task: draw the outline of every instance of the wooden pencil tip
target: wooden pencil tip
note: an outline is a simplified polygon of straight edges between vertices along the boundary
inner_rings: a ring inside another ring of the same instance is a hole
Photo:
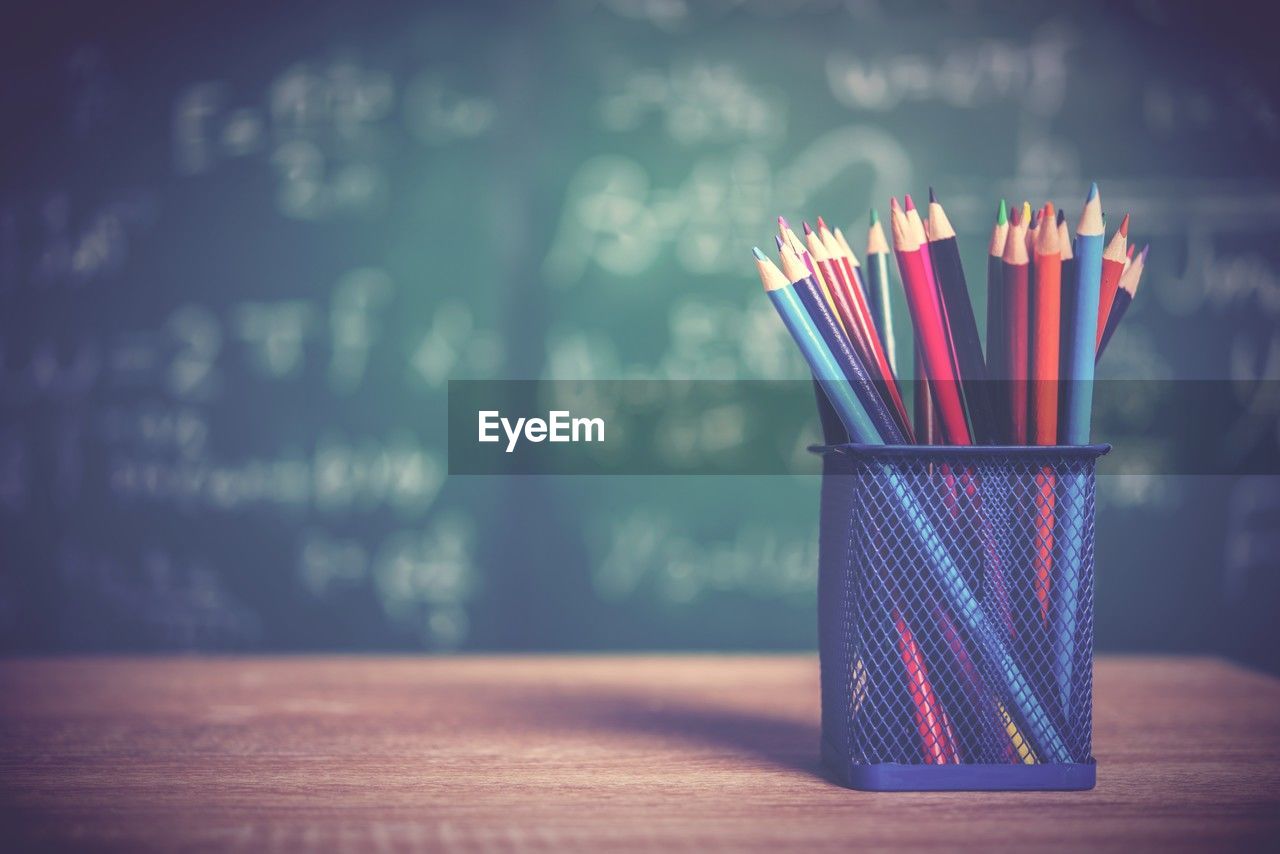
[[[816,220],[819,231],[829,230],[826,223],[821,215],[819,215]]]
[[[762,261],[767,260],[767,256],[762,251],[759,247],[753,247],[753,253],[756,259]]]
[[[1127,238],[1128,236],[1128,230],[1130,218],[1130,215],[1126,212],[1119,227],[1119,233],[1123,235]]]
[[[802,225],[803,233],[807,236],[812,234],[812,229],[807,221],[802,221]]]
[[[789,230],[790,228],[789,224],[785,218],[781,214],[778,218],[778,223],[780,228],[784,230]]]
[[[915,210],[915,205],[910,194],[904,194],[904,204],[905,210],[909,212]]]
[[[934,190],[934,189],[931,185],[928,189],[929,200],[931,204],[937,203],[937,199]]]
[[[1065,211],[1061,209],[1058,209],[1056,217],[1056,221],[1058,225],[1062,225],[1065,221]]]
[[[1099,191],[1096,182],[1092,182],[1088,195],[1086,199],[1086,204],[1099,196]]]
[[[1056,223],[1056,218],[1054,205],[1050,202],[1046,202],[1043,209],[1043,220],[1047,223]]]
[[[896,196],[891,196],[891,213],[898,211],[901,209]]]
[[[775,238],[776,246],[778,251],[781,252],[784,244],[784,238],[780,235],[776,235]]]
[[[1008,224],[1008,212],[1006,200],[1002,198],[999,203],[999,204],[996,216],[996,224],[1001,226]]]

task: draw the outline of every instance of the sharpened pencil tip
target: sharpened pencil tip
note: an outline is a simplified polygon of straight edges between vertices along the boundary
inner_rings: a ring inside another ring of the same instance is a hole
[[[1098,197],[1099,191],[1096,182],[1092,182],[1090,188],[1089,193],[1086,199],[1086,204]]]
[[[1140,254],[1139,259],[1145,264],[1148,254],[1150,248],[1149,244],[1145,245]]]
[[[803,232],[806,236],[812,233],[812,229],[807,221],[802,221],[802,226]]]
[[[929,200],[931,204],[936,203],[937,199],[934,190],[934,189],[931,185],[928,189]]]
[[[891,211],[897,211],[901,210],[899,203],[896,196],[892,196],[891,199]]]
[[[1057,224],[1062,225],[1065,221],[1066,214],[1064,210],[1058,208],[1056,219]]]
[[[912,198],[910,194],[904,194],[904,204],[905,210],[909,212],[915,210],[915,205]]]
[[[753,253],[756,259],[762,261],[767,260],[767,256],[763,253],[759,247],[753,247]]]
[[[879,219],[877,210],[873,207],[870,211],[870,224],[873,226],[879,223]]]
[[[775,236],[775,241],[777,249],[780,252],[782,249],[784,241],[781,235]]]
[[[999,204],[996,217],[996,225],[1004,225],[1008,223],[1008,210],[1006,200],[1002,198]]]
[[[785,218],[785,217],[780,215],[778,218],[778,223],[780,228],[784,230],[789,230],[790,228],[789,224]]]
[[[1022,208],[1022,222],[1029,222],[1031,218],[1031,209],[1029,201],[1024,200]]]
[[[1128,238],[1128,230],[1130,218],[1130,215],[1126,212],[1119,227],[1119,233]]]

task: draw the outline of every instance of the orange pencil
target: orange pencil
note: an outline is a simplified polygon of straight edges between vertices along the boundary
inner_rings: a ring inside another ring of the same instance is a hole
[[[1034,444],[1051,445],[1056,443],[1060,342],[1061,292],[1061,255],[1058,232],[1052,204],[1047,202],[1041,217],[1042,226],[1037,231],[1035,250],[1034,281],[1031,290],[1030,306],[1033,323],[1030,346],[1031,360],[1030,372],[1029,427]]]
[[[1061,252],[1059,246],[1059,233],[1052,204],[1046,204],[1036,238],[1033,286],[1031,292],[1032,331],[1029,406],[1031,438],[1035,445],[1053,445],[1057,435],[1061,300]],[[1056,494],[1056,476],[1050,467],[1044,467],[1035,477],[1038,494],[1035,510],[1037,541],[1033,585],[1042,618],[1047,626],[1049,617],[1051,572],[1053,559]]]

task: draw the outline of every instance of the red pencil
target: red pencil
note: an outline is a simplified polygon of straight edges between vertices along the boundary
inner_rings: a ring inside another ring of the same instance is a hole
[[[1028,401],[1027,381],[1029,369],[1029,302],[1028,259],[1025,238],[1028,223],[1015,211],[1004,250],[1004,337],[1005,351],[1003,360],[1008,384],[1008,411],[1011,439],[1014,444],[1025,445],[1028,441],[1027,419]]]
[[[929,764],[960,763],[955,737],[949,720],[938,696],[931,683],[924,660],[913,634],[900,613],[894,608],[891,615],[898,633],[899,653],[906,672],[908,690],[913,703],[915,720],[921,741],[924,763]]]
[[[1095,347],[1101,343],[1107,320],[1117,292],[1120,279],[1126,267],[1127,257],[1127,240],[1130,215],[1126,213],[1116,233],[1105,249],[1103,256],[1099,306],[1097,340]]]
[[[910,225],[902,209],[894,198],[891,205],[891,221],[895,252],[917,340],[920,344],[927,375],[943,428],[945,440],[950,444],[963,445],[972,444],[966,420],[937,291],[925,269],[920,239]]]

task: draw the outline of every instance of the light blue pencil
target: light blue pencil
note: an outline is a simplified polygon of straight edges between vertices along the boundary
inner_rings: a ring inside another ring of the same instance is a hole
[[[1070,289],[1063,314],[1063,335],[1067,345],[1063,367],[1063,406],[1061,442],[1072,445],[1089,444],[1097,333],[1097,322],[1105,231],[1098,188],[1095,182],[1091,187],[1080,219],[1074,244],[1075,281]],[[1065,561],[1060,561],[1061,576],[1057,588],[1059,592],[1052,643],[1061,708],[1065,714],[1070,707],[1074,672],[1075,638],[1078,621],[1079,590],[1084,569],[1082,548],[1085,526],[1085,507],[1080,506],[1080,499],[1085,493],[1084,475],[1074,474],[1064,479],[1063,507],[1059,519],[1065,530],[1059,540]]]

